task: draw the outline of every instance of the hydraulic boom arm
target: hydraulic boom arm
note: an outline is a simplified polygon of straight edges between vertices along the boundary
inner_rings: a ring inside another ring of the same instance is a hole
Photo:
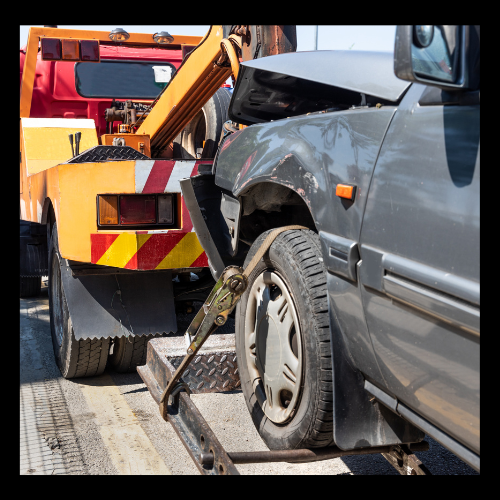
[[[191,53],[142,124],[137,131],[137,134],[149,134],[151,139],[151,147],[158,150],[167,147],[234,71],[237,76],[237,65],[233,68],[225,61],[228,51],[230,63],[239,63],[234,46],[225,39],[223,45],[223,30],[221,25],[211,26],[208,33],[200,43]],[[234,44],[239,43],[234,36]]]

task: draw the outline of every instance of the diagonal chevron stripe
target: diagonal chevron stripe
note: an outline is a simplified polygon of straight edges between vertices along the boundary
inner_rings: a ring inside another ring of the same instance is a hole
[[[120,235],[116,234],[91,234],[91,263],[97,263],[104,254],[117,238]]]
[[[184,237],[170,252],[160,263],[155,269],[164,269],[186,267],[190,267],[193,262],[204,252],[195,233],[191,232],[185,235]]]
[[[143,237],[139,242],[136,234],[130,233],[121,233],[118,237],[110,246],[96,264],[124,268],[131,259],[138,251],[138,246],[144,244],[150,235],[141,235]]]
[[[198,166],[202,163],[208,165],[212,164],[205,161],[197,160],[137,160],[135,168],[135,193],[150,194],[168,192],[181,192],[179,183],[180,179],[193,176],[198,175]]]
[[[139,269],[155,269],[161,262],[183,238],[184,233],[172,232],[169,234],[152,234],[148,240],[140,249],[137,253],[136,266]],[[138,238],[144,236],[146,235],[138,235]]]

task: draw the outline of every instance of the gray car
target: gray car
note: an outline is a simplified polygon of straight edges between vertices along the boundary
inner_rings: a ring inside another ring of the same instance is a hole
[[[281,54],[242,63],[232,97],[226,126],[212,170],[182,183],[196,231],[208,255],[213,275],[218,277],[225,265],[246,266],[270,231],[278,227],[295,225],[279,235],[254,270],[236,312],[236,343],[242,390],[258,432],[272,450],[337,445],[343,449],[420,442],[427,433],[479,471],[479,39],[479,26],[398,26],[394,53],[323,51]]]

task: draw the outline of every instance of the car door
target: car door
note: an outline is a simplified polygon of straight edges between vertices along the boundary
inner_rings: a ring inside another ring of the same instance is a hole
[[[444,104],[428,98],[431,88],[415,82],[408,91],[395,115],[382,146],[370,186],[360,239],[360,274],[362,301],[371,338],[383,378],[373,382],[432,424],[477,453],[479,449],[479,122],[479,104]]]

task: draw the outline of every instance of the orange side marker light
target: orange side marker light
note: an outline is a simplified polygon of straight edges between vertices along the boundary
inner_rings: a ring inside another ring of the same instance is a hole
[[[354,197],[356,188],[356,186],[349,185],[343,184],[338,184],[336,188],[336,195],[342,198],[354,201]]]

